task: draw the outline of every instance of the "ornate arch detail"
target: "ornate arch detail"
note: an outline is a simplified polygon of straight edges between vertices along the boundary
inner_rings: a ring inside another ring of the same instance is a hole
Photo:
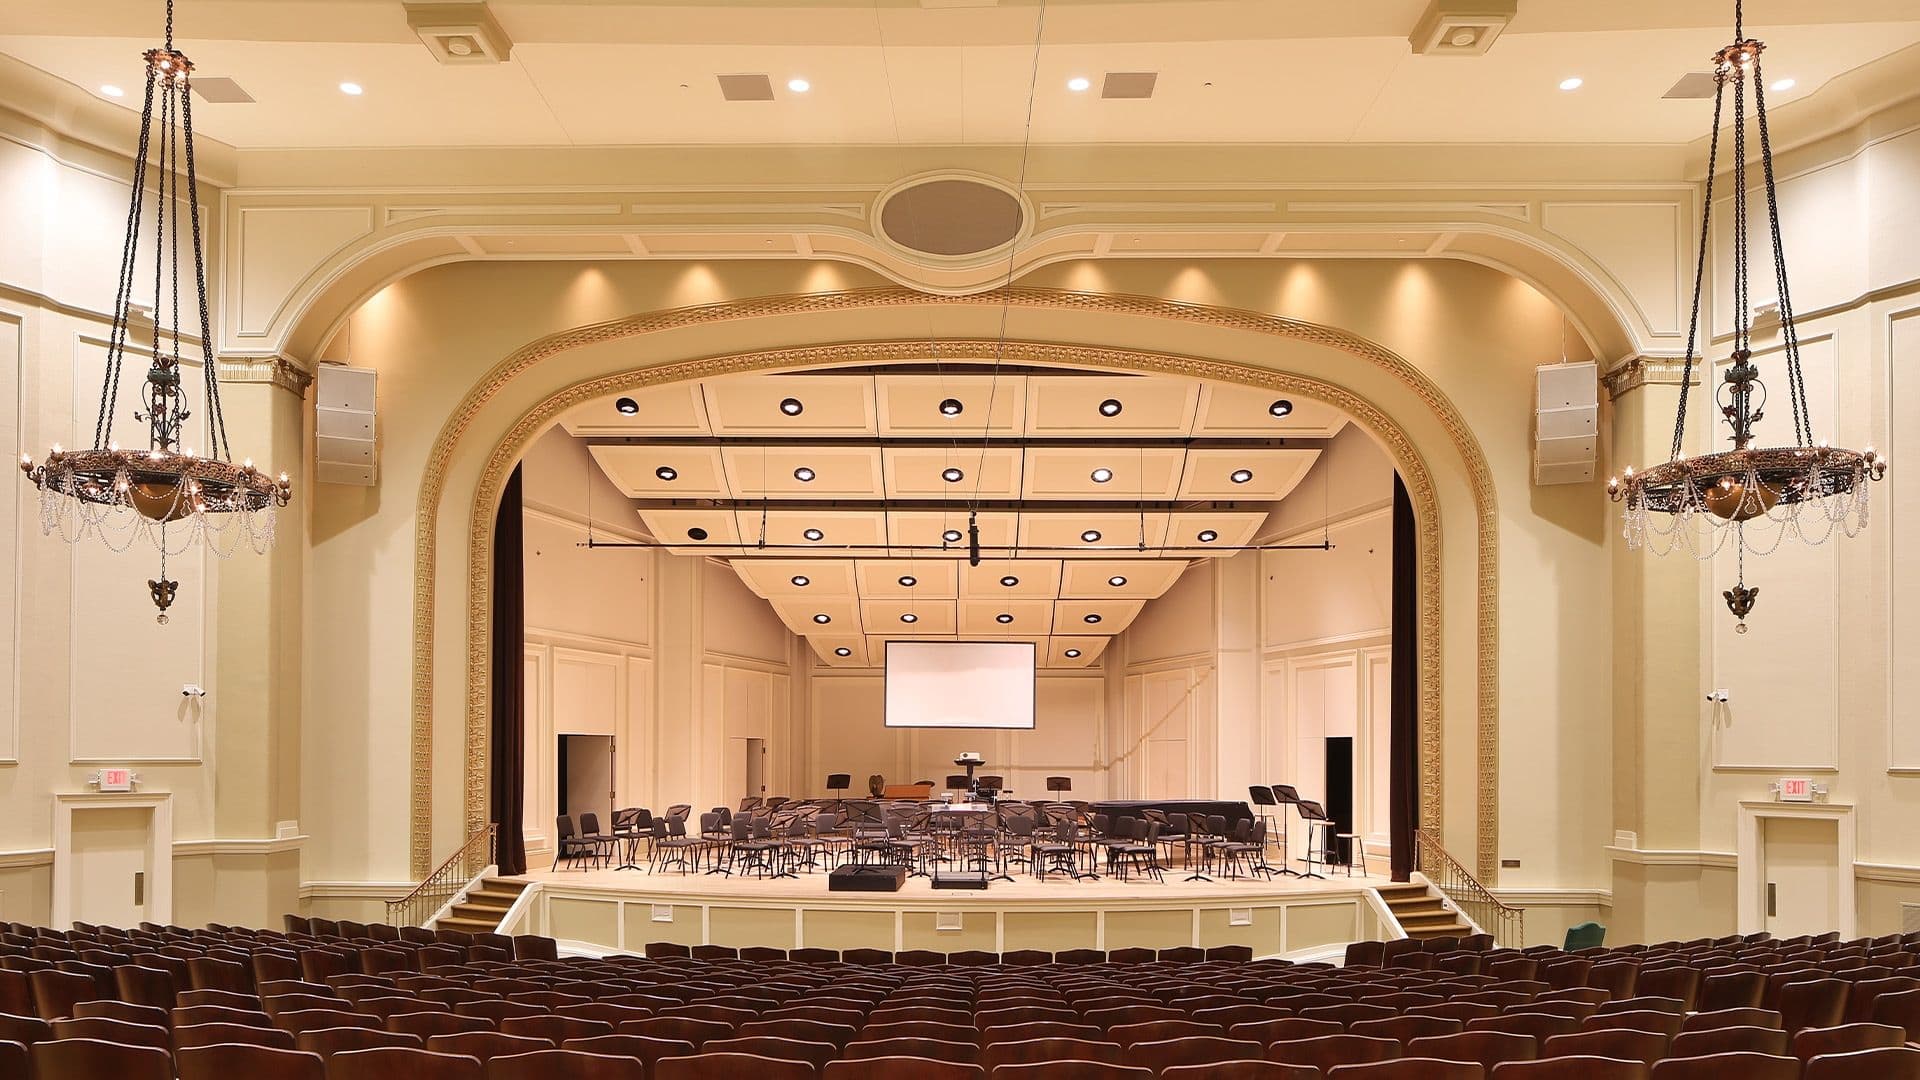
[[[1490,469],[1464,418],[1430,379],[1392,351],[1338,329],[1258,312],[1181,303],[1162,299],[1019,286],[968,296],[935,296],[895,287],[769,297],[658,311],[567,330],[524,346],[498,363],[471,389],[439,431],[424,469],[416,514],[411,737],[410,862],[416,877],[430,870],[435,580],[438,508],[454,449],[474,420],[508,383],[543,360],[570,349],[693,325],[775,316],[931,304],[1002,305],[1162,318],[1278,336],[1326,346],[1371,362],[1411,389],[1442,424],[1467,468],[1477,516],[1476,650],[1477,764],[1476,872],[1489,883],[1496,878],[1498,817],[1497,503]],[[568,406],[615,390],[747,371],[896,359],[927,346],[920,340],[842,344],[733,354],[669,363],[578,383],[523,413],[489,456],[470,508],[464,817],[469,830],[484,825],[488,639],[488,577],[492,518],[506,474],[531,440]],[[1417,449],[1385,412],[1342,386],[1244,364],[1162,353],[1036,342],[987,343],[1021,362],[1072,364],[1183,375],[1271,388],[1321,399],[1353,415],[1380,437],[1409,481],[1421,535],[1421,721],[1422,821],[1441,821],[1441,601],[1439,505],[1430,474]]]

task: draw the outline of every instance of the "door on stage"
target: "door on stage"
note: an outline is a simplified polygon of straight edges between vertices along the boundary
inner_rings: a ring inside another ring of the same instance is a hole
[[[765,779],[765,767],[766,741],[755,737],[738,741],[744,743],[745,795],[764,798],[767,794]]]
[[[584,812],[596,813],[602,830],[611,828],[611,813],[614,803],[614,740],[611,736],[564,734],[558,736],[556,790],[560,801],[556,813],[573,816],[578,824],[578,815]]]

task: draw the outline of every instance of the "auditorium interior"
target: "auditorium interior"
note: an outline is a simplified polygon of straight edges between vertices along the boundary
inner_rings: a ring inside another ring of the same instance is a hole
[[[0,431],[21,457],[14,500],[0,503],[0,728],[0,1078],[989,1080],[1920,1079],[1920,514],[1901,501],[1920,436],[1920,5],[1895,0],[12,0],[0,6]]]

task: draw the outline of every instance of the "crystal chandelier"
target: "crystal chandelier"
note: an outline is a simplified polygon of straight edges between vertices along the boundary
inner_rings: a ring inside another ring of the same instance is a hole
[[[1624,503],[1623,534],[1630,548],[1646,546],[1662,556],[1679,547],[1705,561],[1732,544],[1737,554],[1737,581],[1722,595],[1742,634],[1760,589],[1745,582],[1745,557],[1770,554],[1787,537],[1818,545],[1837,533],[1852,537],[1867,526],[1870,482],[1882,479],[1888,463],[1869,446],[1863,451],[1835,448],[1815,436],[1808,404],[1784,256],[1761,61],[1764,43],[1744,36],[1742,4],[1736,0],[1734,42],[1714,55],[1716,95],[1687,352],[1669,461],[1637,473],[1630,467],[1607,483],[1611,498]],[[1729,360],[1715,397],[1734,449],[1692,457],[1681,456],[1699,325],[1724,104],[1731,89],[1733,173],[1733,303],[1736,321]],[[1794,437],[1791,446],[1755,447],[1755,424],[1763,419],[1768,398],[1752,355],[1747,117],[1749,83],[1760,152],[1766,221],[1777,288],[1782,365]]]
[[[220,557],[231,555],[243,539],[261,553],[274,543],[276,511],[290,500],[292,486],[284,472],[275,478],[248,460],[234,465],[226,434],[211,342],[191,112],[191,60],[173,47],[173,0],[167,0],[165,46],[146,51],[145,94],[104,377],[91,448],[70,450],[54,445],[43,463],[23,455],[22,469],[39,489],[42,530],[75,545],[97,535],[112,550],[124,551],[138,539],[148,540],[160,554],[160,573],[147,584],[163,625],[180,583],[167,577],[167,560],[203,542]],[[198,349],[204,380],[204,453],[186,445],[188,411],[181,369],[181,203],[185,203],[192,258],[192,302],[197,304]],[[147,426],[149,444],[143,449],[122,448],[109,439],[123,368],[130,356],[148,366],[133,417]],[[131,341],[135,283],[145,278],[154,284],[151,344]],[[154,254],[145,275],[138,266],[142,234],[150,230]]]

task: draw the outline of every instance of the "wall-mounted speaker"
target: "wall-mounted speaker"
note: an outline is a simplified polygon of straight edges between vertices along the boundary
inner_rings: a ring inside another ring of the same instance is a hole
[[[316,377],[315,461],[317,482],[373,486],[377,477],[376,416],[376,372],[371,369],[353,368],[335,364],[321,364]]]
[[[1547,365],[1536,369],[1536,404],[1534,470],[1536,484],[1543,485],[1589,482],[1594,478],[1598,453],[1598,364],[1590,362]]]

